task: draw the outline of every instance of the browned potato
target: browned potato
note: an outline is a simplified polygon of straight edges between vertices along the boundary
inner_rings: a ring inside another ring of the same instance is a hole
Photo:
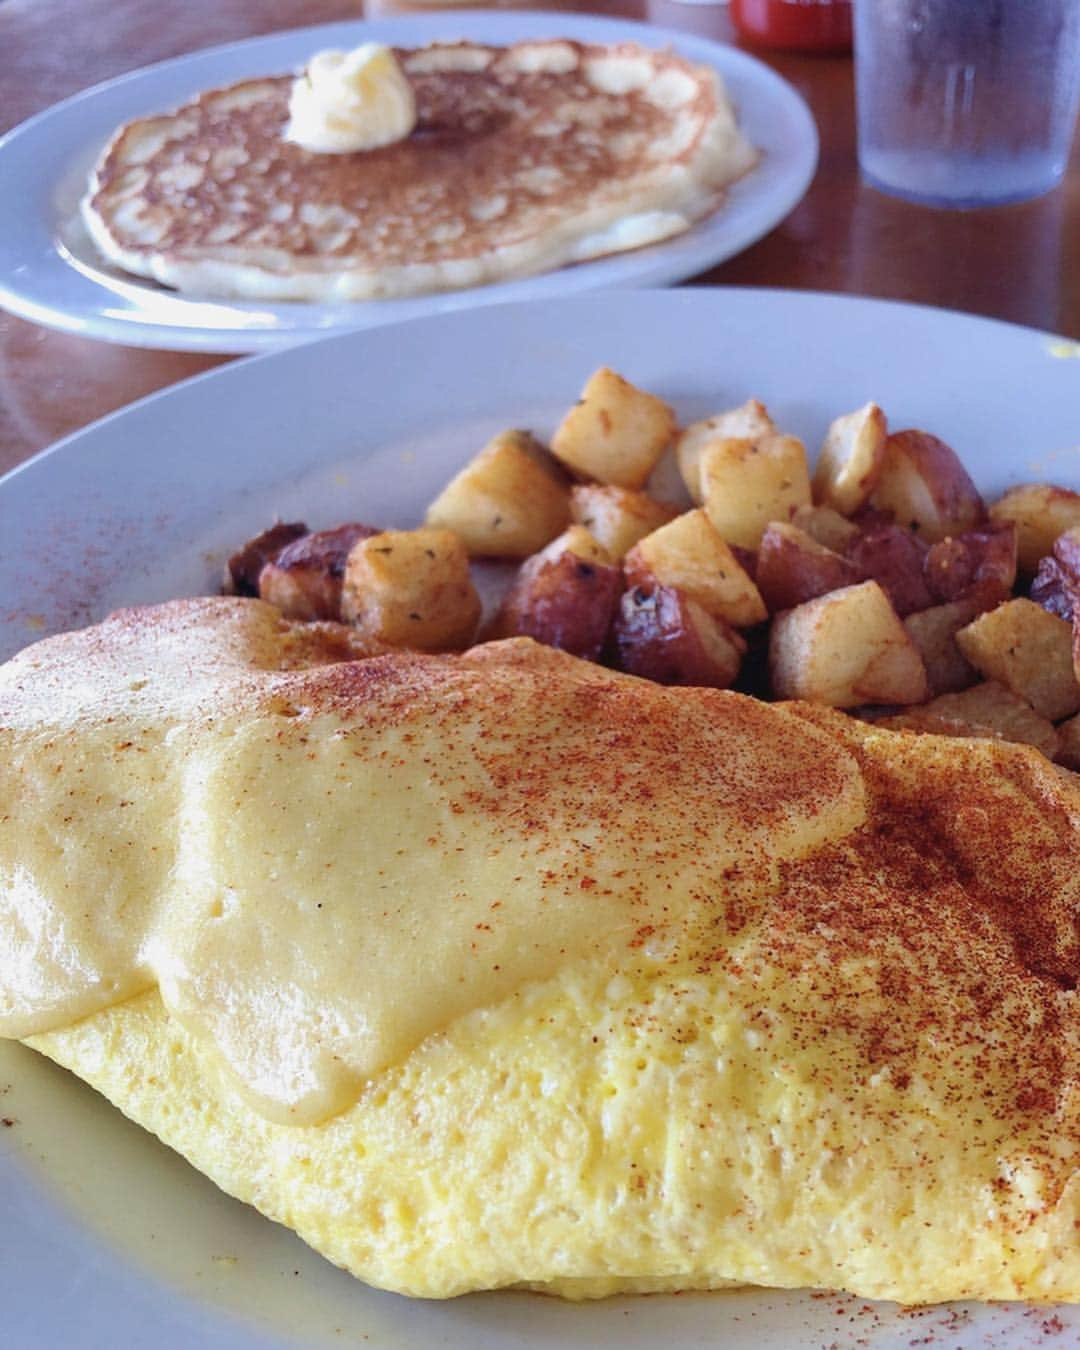
[[[341,618],[342,584],[349,552],[358,541],[371,537],[376,531],[362,524],[350,523],[335,528],[304,535],[282,549],[275,559],[265,564],[259,574],[258,586],[260,598],[278,607],[286,618],[301,620],[336,620]]]
[[[876,580],[886,592],[898,615],[902,617],[933,605],[934,599],[924,577],[924,560],[927,551],[924,543],[908,531],[891,524],[878,524],[865,528],[849,542],[846,555],[862,577]]]
[[[928,694],[927,678],[922,659],[882,588],[873,580],[824,595],[774,617],[770,637],[769,662],[773,691],[778,698],[803,699],[837,708],[877,703],[907,704],[923,702]]]
[[[578,402],[563,418],[552,440],[552,453],[577,475],[634,490],[643,486],[676,432],[676,421],[672,409],[658,398],[639,389],[605,366],[591,375]]]
[[[700,461],[701,486],[707,514],[715,529],[730,544],[753,550],[758,548],[765,529],[773,521],[789,521],[799,507],[811,504],[810,483],[805,447],[797,438],[773,433],[755,440],[733,439],[714,441],[703,448]]]
[[[1046,484],[1025,484],[1010,489],[990,507],[990,517],[995,521],[1013,520],[1018,528],[1018,557],[1020,570],[1029,575],[1035,571],[1042,557],[1050,554],[1057,538],[1065,531],[1080,524],[1080,492]]]
[[[619,670],[664,684],[726,688],[736,680],[746,645],[742,637],[722,621],[714,618],[688,596],[672,588],[659,586],[650,591],[636,587],[623,594],[613,629],[614,662]]]
[[[1059,737],[1059,743],[1056,758],[1059,763],[1074,771],[1080,771],[1080,715],[1064,722],[1056,729]]]
[[[1055,557],[1047,556],[1041,560],[1029,590],[1031,600],[1068,623],[1072,623],[1074,616],[1074,587],[1070,578]]]
[[[610,485],[584,484],[573,487],[570,496],[571,520],[587,529],[614,560],[619,561],[640,540],[672,519],[678,513],[675,508],[659,502],[642,492]]]
[[[644,538],[625,556],[624,570],[628,587],[641,586],[648,590],[657,584],[682,591],[714,616],[736,627],[751,627],[767,618],[767,610],[756,585],[728,546],[711,525],[703,510],[698,509],[684,513]]]
[[[859,533],[859,526],[842,515],[831,507],[810,505],[797,508],[791,519],[791,523],[804,531],[825,547],[841,555],[845,554],[850,541]]]
[[[1070,716],[1080,709],[1080,690],[1072,661],[1072,630],[1068,624],[1029,599],[1017,597],[982,615],[957,632],[957,642],[966,659],[988,679],[998,681],[1026,700],[1039,713],[1053,722]]]
[[[706,446],[716,441],[734,438],[756,440],[775,431],[776,427],[766,409],[758,400],[751,399],[739,407],[717,414],[689,426],[677,437],[675,451],[678,467],[690,497],[697,506],[703,504],[700,470],[701,455]]]
[[[562,531],[569,522],[569,486],[561,469],[547,452],[527,431],[511,430],[497,435],[450,481],[427,510],[425,519],[428,526],[453,530],[463,540],[470,556],[522,559],[536,552]]]
[[[793,525],[775,521],[769,525],[763,536],[757,558],[755,574],[758,587],[771,614],[788,609],[833,590],[857,583],[863,578],[850,561],[820,544],[807,533]]]
[[[1011,596],[1016,581],[1017,567],[1017,542],[1015,525],[1011,522],[991,522],[980,529],[944,539],[932,545],[925,559],[924,568],[927,583],[936,600],[944,602],[965,598],[975,599],[980,610],[990,609]]]
[[[977,673],[963,655],[956,642],[956,633],[973,620],[980,608],[971,600],[962,599],[912,613],[904,621],[904,627],[920,652],[926,669],[930,693],[934,696],[967,688],[977,680]]]
[[[267,563],[275,560],[284,547],[309,533],[306,525],[301,522],[286,523],[278,522],[249,540],[228,559],[225,567],[222,588],[222,594],[253,597],[258,595],[259,575]]]
[[[929,543],[972,529],[985,519],[986,509],[982,499],[956,453],[938,438],[918,430],[904,430],[888,436],[878,482],[870,498],[871,505],[881,510],[891,511],[898,525],[914,528]]]
[[[997,682],[989,681],[958,693],[946,694],[921,707],[911,709],[896,716],[882,719],[876,724],[895,730],[910,730],[941,735],[998,739],[1032,745],[1049,758],[1054,758],[1059,752],[1060,738],[1052,723],[1034,711],[1026,701]]]
[[[540,642],[592,661],[599,657],[611,626],[622,585],[621,573],[608,553],[582,526],[572,526],[538,554],[524,562],[503,602],[493,626],[492,637],[528,636]]]
[[[409,531],[388,531],[359,540],[348,554],[341,603],[343,618],[366,636],[390,646],[426,651],[451,650],[468,646],[474,638],[481,611],[481,600],[470,578],[467,550],[458,536],[448,530],[425,528]]]
[[[838,418],[829,427],[817,461],[813,482],[814,497],[818,503],[831,507],[843,515],[850,516],[867,501],[875,487],[883,467],[887,433],[885,416],[880,407],[871,401],[854,412]]]

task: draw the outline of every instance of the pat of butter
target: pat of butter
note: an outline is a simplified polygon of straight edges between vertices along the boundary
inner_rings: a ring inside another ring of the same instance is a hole
[[[368,42],[349,52],[329,50],[318,53],[292,86],[285,139],[316,153],[340,154],[374,149],[408,137],[418,120],[412,87],[390,47]]]

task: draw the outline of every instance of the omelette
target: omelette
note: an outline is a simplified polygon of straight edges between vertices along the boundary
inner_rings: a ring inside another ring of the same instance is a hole
[[[294,1229],[322,1254],[375,1286],[429,1298],[516,1285],[572,1297],[741,1285],[825,1288],[913,1304],[963,1298],[1080,1300],[1080,1018],[1080,788],[1030,747],[894,733],[807,705],[767,705],[731,692],[660,687],[515,638],[456,655],[370,654],[336,624],[293,625],[259,600],[213,598],[119,612],[98,626],[37,642],[0,669],[0,1034],[21,1039],[80,1076],[232,1194]]]
[[[194,294],[266,301],[329,302],[395,298],[481,285],[537,273],[672,238],[719,207],[725,189],[754,166],[758,155],[744,138],[716,71],[667,52],[625,42],[608,46],[557,39],[497,47],[470,42],[438,43],[396,53],[415,100],[416,128],[398,141],[355,153],[321,153],[288,140],[293,75],[276,75],[204,92],[177,109],[121,126],[99,158],[81,209],[86,228],[104,258],[127,271]]]

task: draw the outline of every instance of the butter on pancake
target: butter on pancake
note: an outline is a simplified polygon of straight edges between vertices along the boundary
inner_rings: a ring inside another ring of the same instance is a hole
[[[0,1027],[68,1066],[213,1178],[370,1283],[423,1297],[520,1284],[574,1297],[743,1283],[834,1288],[912,1303],[961,1298],[1080,1300],[1080,1018],[1080,787],[1028,747],[892,733],[805,705],[768,706],[729,692],[661,688],[516,639],[448,657],[395,653],[356,661],[332,624],[310,639],[258,601],[213,599],[122,612],[95,628],[44,640],[0,668]]]
[[[463,42],[395,52],[412,88],[417,122],[411,136],[355,153],[318,153],[288,141],[292,76],[257,79],[203,94],[173,112],[131,122],[118,131],[96,167],[82,210],[87,227],[103,256],[128,271],[200,295],[264,300],[335,301],[390,298],[485,284],[647,245],[683,231],[719,206],[724,188],[752,167],[757,155],[743,137],[714,70],[631,42],[606,47],[553,39],[500,48]],[[340,84],[338,64],[326,76]]]

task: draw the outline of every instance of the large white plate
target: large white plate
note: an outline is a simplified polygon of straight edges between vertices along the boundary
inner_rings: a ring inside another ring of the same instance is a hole
[[[804,194],[815,169],[818,145],[814,121],[800,96],[769,68],[739,51],[689,35],[625,21],[561,13],[476,13],[467,11],[315,27],[237,43],[162,63],[94,87],[26,122],[0,141],[0,175],[7,218],[0,236],[0,305],[38,323],[130,345],[223,352],[259,351],[333,332],[497,302],[571,294],[599,288],[664,285],[702,272],[757,240],[786,216]],[[91,167],[113,129],[135,116],[167,110],[201,91],[256,75],[285,72],[303,65],[316,50],[374,40],[411,46],[448,38],[469,38],[498,44],[560,34],[598,43],[632,40],[656,46],[670,45],[687,57],[718,68],[737,106],[747,136],[764,153],[760,166],[732,189],[722,209],[684,235],[642,250],[606,258],[524,280],[411,299],[349,304],[269,304],[198,301],[120,272],[101,261],[78,218],[77,207]]]
[[[688,290],[605,295],[465,312],[334,338],[225,368],[147,400],[74,436],[0,481],[0,656],[47,631],[98,618],[117,604],[213,590],[223,554],[277,513],[323,526],[354,517],[385,524],[414,524],[436,489],[488,434],[511,424],[549,431],[593,368],[605,362],[672,401],[686,420],[756,395],[782,423],[815,445],[831,417],[873,396],[897,425],[921,425],[954,444],[987,492],[1036,476],[1080,487],[1080,360],[1067,358],[1074,348],[1037,332],[915,307],[807,294]],[[370,1291],[311,1253],[296,1238],[228,1198],[81,1084],[22,1047],[0,1042],[0,1116],[18,1123],[0,1130],[0,1341],[19,1350],[90,1349],[116,1344],[165,1350],[370,1345],[493,1350],[497,1347],[685,1347],[722,1343],[731,1350],[866,1345],[882,1350],[934,1341],[952,1347],[1037,1345],[1060,1324],[1066,1337],[1080,1338],[1080,1310],[963,1307],[911,1313],[841,1298],[755,1291],[713,1296],[619,1300],[580,1308],[525,1294],[476,1296],[445,1304],[421,1304]]]

